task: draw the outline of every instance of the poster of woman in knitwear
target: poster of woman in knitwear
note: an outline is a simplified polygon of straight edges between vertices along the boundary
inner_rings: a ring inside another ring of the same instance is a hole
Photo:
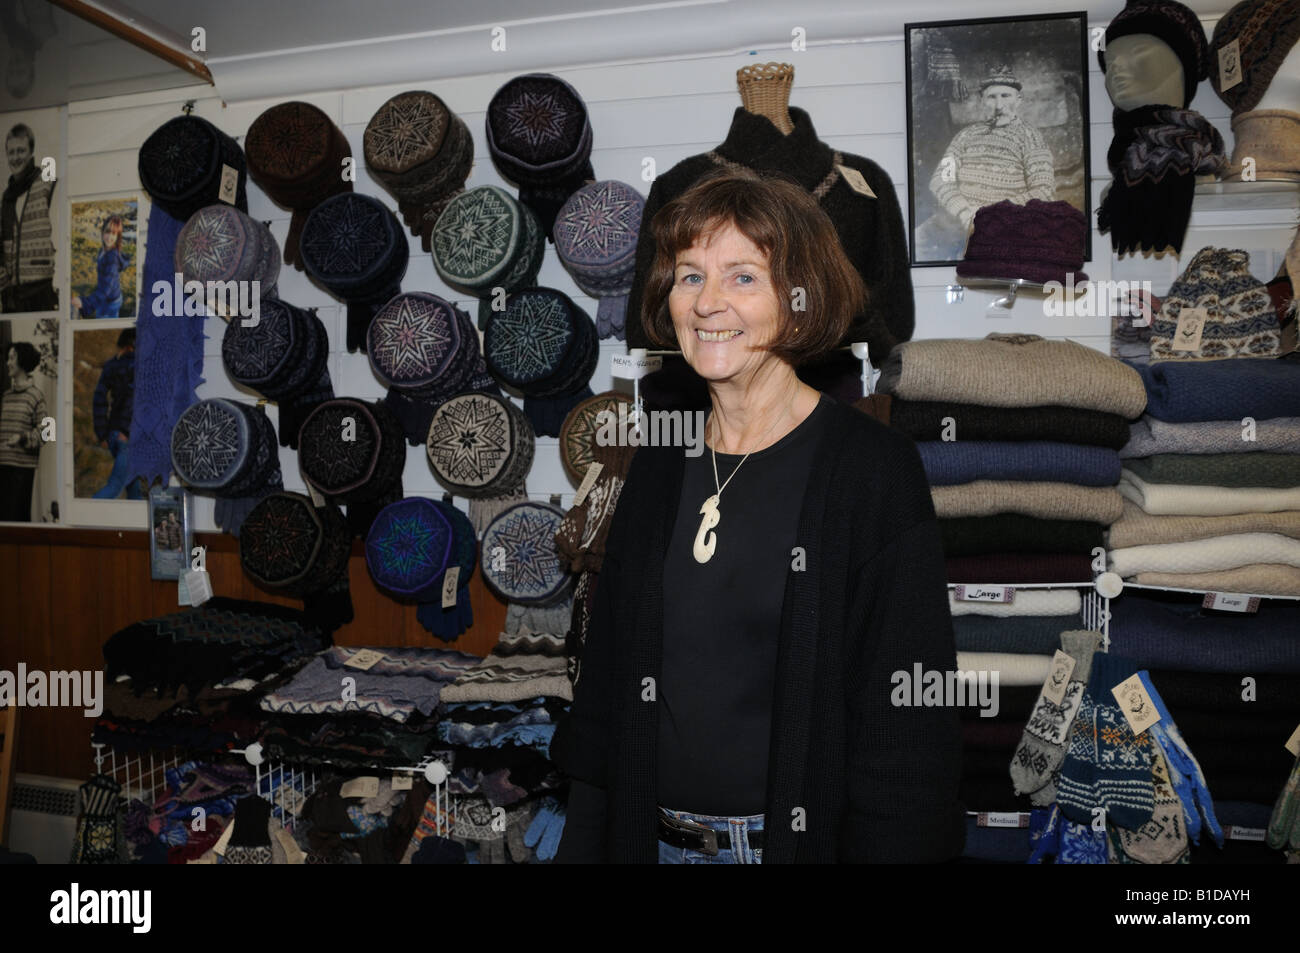
[[[111,197],[71,202],[69,215],[70,249],[70,303],[72,318],[135,318],[137,302],[138,195]]]
[[[1090,219],[1088,124],[1087,16],[1083,12],[1051,15],[906,25],[909,175],[909,214],[913,266],[949,265],[961,261],[978,209],[1006,200],[1022,205],[1032,199],[1068,202]]]
[[[60,110],[56,108],[22,113],[0,113],[0,128],[3,132],[7,175],[0,203],[0,311],[6,314],[59,312],[59,273],[56,266],[61,254],[56,212],[58,205],[56,190],[61,164]]]
[[[53,319],[26,318],[0,321],[0,522],[56,522],[59,487],[55,420],[57,403],[58,321]]]

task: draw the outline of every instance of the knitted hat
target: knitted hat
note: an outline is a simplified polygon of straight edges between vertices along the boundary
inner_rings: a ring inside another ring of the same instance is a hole
[[[240,535],[240,561],[245,572],[258,584],[271,590],[305,599],[307,616],[328,632],[353,619],[347,572],[351,537],[342,513],[332,503],[316,508],[306,495],[281,491],[263,498],[246,517]]]
[[[249,175],[277,205],[292,210],[292,217],[284,248],[284,262],[303,269],[298,251],[301,231],[308,212],[323,200],[333,195],[353,191],[352,181],[343,175],[343,160],[352,154],[345,135],[322,110],[308,103],[293,101],[272,106],[256,118],[244,138]]]
[[[222,343],[222,357],[225,368],[235,382],[250,388],[279,403],[279,428],[281,445],[297,448],[300,424],[314,406],[334,396],[328,369],[329,344],[325,327],[316,315],[276,298],[262,298],[258,323],[247,326],[238,317],[227,324]]]
[[[214,282],[259,282],[259,296],[271,297],[275,296],[281,263],[280,251],[268,227],[233,206],[216,203],[198,210],[189,218],[178,236],[174,254],[175,270],[182,274],[185,281]],[[208,307],[214,313],[230,319],[236,302],[225,302],[209,298]]]
[[[592,395],[588,384],[594,371],[598,353],[596,330],[589,316],[562,292],[547,288],[530,288],[510,296],[504,311],[490,315],[484,338],[484,350],[488,369],[497,380],[525,394],[524,408],[538,435],[557,436],[566,414],[579,400]]]
[[[1217,21],[1210,43],[1209,78],[1217,94],[1231,108],[1233,117],[1255,109],[1285,58],[1300,38],[1300,0],[1244,0],[1234,6]],[[1219,51],[1235,40],[1238,45],[1241,80],[1227,89],[1222,89],[1218,59]]]
[[[366,127],[363,137],[363,147],[367,169],[397,198],[402,217],[413,233],[421,236],[423,251],[430,251],[430,238],[435,222],[448,201],[463,189],[473,161],[473,140],[468,128],[439,97],[430,92],[408,91],[391,98],[378,109]]]
[[[583,186],[572,195],[560,210],[553,229],[556,248],[563,265],[583,292],[599,299],[597,325],[600,338],[624,339],[626,300],[634,278],[637,240],[645,203],[640,193],[625,183],[607,180]]]
[[[1151,334],[1151,362],[1271,357],[1280,354],[1280,332],[1277,316],[1266,288],[1249,272],[1249,257],[1246,251],[1207,247],[1200,250],[1172,285],[1152,323]],[[1198,346],[1191,350],[1177,350],[1180,314],[1188,308],[1204,309],[1206,314]]]
[[[417,609],[417,620],[435,636],[446,641],[454,640],[473,624],[472,605],[469,589],[469,583],[477,562],[477,535],[471,520],[458,508],[448,501],[432,501],[448,518],[452,528],[452,548],[448,558],[447,572],[457,566],[457,592],[454,606],[444,607],[440,598],[427,602],[422,602]]]
[[[1105,32],[1106,46],[1119,37],[1143,34],[1153,35],[1168,44],[1182,64],[1184,76],[1184,102],[1170,105],[1186,108],[1194,98],[1197,85],[1208,76],[1210,59],[1208,46],[1203,27],[1194,11],[1175,0],[1128,0],[1123,10],[1112,19]],[[1106,70],[1105,48],[1098,51],[1098,58],[1102,71]]]
[[[435,476],[441,484],[453,493],[470,498],[470,521],[477,534],[505,507],[517,501],[534,458],[535,438],[529,419],[508,397],[483,393],[467,393],[455,396],[441,405],[434,413],[426,444],[426,451]]]
[[[599,415],[607,410],[617,418],[621,406],[624,414],[631,414],[632,401],[628,395],[615,391],[608,391],[583,400],[575,405],[565,417],[559,436],[562,463],[567,474],[574,483],[580,484],[592,462],[596,460],[597,431],[602,422]]]
[[[1231,164],[1222,177],[1226,180],[1240,180],[1244,170],[1244,161],[1247,156],[1253,159],[1256,180],[1300,181],[1300,113],[1281,109],[1267,109],[1234,114],[1231,123],[1234,136],[1234,144]]]
[[[335,502],[347,504],[349,521],[353,534],[365,536],[378,510],[402,497],[402,476],[407,456],[400,423],[384,403],[371,403],[351,398],[326,401],[317,406],[303,422],[299,435],[299,467],[305,480]]]
[[[261,497],[283,488],[275,431],[266,414],[255,408],[229,400],[214,398],[199,401],[188,408],[179,418],[172,431],[171,450],[172,466],[181,481],[196,491],[211,493],[218,497],[214,520],[220,528],[237,536],[243,519]]]
[[[1067,202],[1030,199],[1024,206],[1005,200],[978,209],[963,261],[957,265],[957,274],[962,277],[1022,279],[1042,284],[1052,281],[1065,283],[1067,274],[1074,273],[1076,282],[1087,281],[1087,276],[1082,272],[1089,223],[1082,212]]]
[[[229,180],[231,168],[237,176],[233,205],[244,212],[248,209],[246,191],[247,173],[244,153],[236,141],[206,120],[191,114],[170,119],[151,134],[141,146],[138,158],[138,172],[141,183],[155,204],[174,218],[185,221],[198,210],[221,200],[223,176]]]
[[[400,284],[407,267],[409,252],[406,238],[396,217],[383,203],[372,197],[355,193],[347,193],[327,199],[312,210],[304,224],[300,242],[300,258],[308,275],[331,293],[347,302],[347,349],[352,352],[364,347],[365,335],[374,312],[400,290]]]
[[[564,516],[559,507],[530,501],[516,504],[502,512],[484,531],[481,548],[481,570],[488,587],[506,601],[529,605],[544,605],[561,600],[567,594],[571,577],[554,543],[554,537]]]
[[[506,179],[521,187],[520,200],[536,213],[548,238],[557,213],[568,197],[583,183],[595,177],[590,163],[592,132],[586,108],[579,94],[570,84],[550,74],[534,73],[515,77],[502,86],[494,95],[488,106],[486,124],[489,152],[496,168]]]
[[[1011,87],[1017,90],[1022,90],[1021,82],[1009,66],[1001,65],[992,69],[981,81],[979,87],[981,92],[989,86],[998,85],[1003,85]]]
[[[533,283],[540,268],[545,248],[542,230],[534,214],[498,186],[482,186],[463,193],[452,200],[437,221],[432,238],[432,257],[437,274],[453,288],[479,298],[489,298],[499,288],[512,292]],[[483,329],[489,311],[485,302],[480,302],[478,325]]]
[[[433,412],[441,402],[462,391],[495,386],[487,377],[477,333],[469,316],[447,300],[429,293],[414,292],[396,295],[375,314],[367,333],[367,347],[372,368],[379,379],[391,389],[386,401],[402,423],[409,441],[415,446],[426,441]]]

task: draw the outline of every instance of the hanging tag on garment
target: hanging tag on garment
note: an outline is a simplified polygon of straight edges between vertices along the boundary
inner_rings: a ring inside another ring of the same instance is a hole
[[[1160,720],[1160,716],[1139,676],[1135,674],[1112,688],[1112,693],[1124,714],[1134,735],[1140,735],[1148,728]]]
[[[1053,657],[1048,677],[1043,686],[1042,691],[1043,697],[1049,700],[1055,705],[1059,706],[1064,704],[1066,691],[1072,674],[1076,664],[1076,660],[1062,649],[1057,649]]]
[[[588,467],[587,471],[581,483],[578,488],[573,504],[575,506],[580,505],[595,484],[596,480],[603,469],[603,464],[593,461]]]
[[[870,198],[878,198],[859,171],[844,165],[835,166],[847,184],[856,192]]]
[[[443,609],[450,608],[456,606],[458,581],[460,566],[451,566],[445,572],[441,595],[441,603]]]
[[[1239,38],[1235,38],[1217,50],[1220,78],[1219,91],[1223,92],[1237,85],[1243,81],[1239,48]]]
[[[221,202],[232,205],[236,204],[239,170],[223,163],[218,197]]]
[[[1197,308],[1183,308],[1180,313],[1171,346],[1172,350],[1192,352],[1200,350],[1203,328],[1209,316],[1205,309]]]

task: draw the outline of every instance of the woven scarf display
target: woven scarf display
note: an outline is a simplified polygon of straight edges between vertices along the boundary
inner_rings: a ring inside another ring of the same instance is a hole
[[[1067,202],[1032,199],[1022,205],[1006,199],[977,210],[962,262],[955,267],[960,277],[1019,279],[1042,284],[1054,281],[1065,285],[1068,275],[1073,274],[1075,283],[1087,282],[1087,276],[1082,270],[1085,259],[1088,221],[1082,212]]]
[[[235,382],[250,388],[279,403],[279,433],[281,445],[298,448],[298,432],[306,416],[316,405],[333,397],[332,384],[328,370],[329,344],[325,327],[315,314],[275,298],[262,298],[259,320],[250,326],[237,316],[227,324],[222,343],[222,357],[225,368]]]
[[[1180,253],[1190,215],[1196,175],[1217,175],[1226,166],[1222,136],[1203,116],[1192,110],[1160,106],[1145,106],[1130,111],[1114,110],[1114,136],[1106,157],[1113,179],[1098,212],[1098,228],[1103,234],[1110,231],[1114,250],[1118,254],[1162,251],[1169,246]]]
[[[138,157],[138,172],[141,183],[150,196],[155,207],[160,207],[173,217],[184,221],[201,208],[220,201],[222,180],[228,167],[238,174],[233,206],[246,213],[248,208],[246,192],[247,171],[244,153],[236,141],[206,120],[191,114],[170,119],[151,134],[142,145]]]
[[[1277,316],[1266,288],[1249,270],[1249,255],[1246,251],[1206,247],[1198,251],[1181,275],[1175,280],[1152,322],[1150,345],[1150,361],[1210,361],[1228,358],[1263,358],[1277,356],[1281,349],[1281,333]],[[1205,311],[1198,340],[1192,348],[1181,341],[1178,328],[1182,311],[1191,307]]]
[[[486,124],[489,153],[496,168],[506,179],[520,187],[520,200],[536,213],[548,238],[559,210],[569,196],[585,182],[595,179],[591,164],[592,132],[586,107],[576,89],[553,74],[533,73],[512,78],[496,92],[488,106]]]
[[[433,92],[409,91],[396,95],[380,106],[367,125],[363,135],[363,149],[368,170],[397,199],[403,219],[413,235],[420,235],[423,250],[428,252],[434,225],[449,200],[462,191],[473,161],[473,140],[468,127]]]
[[[468,590],[473,555],[466,564],[466,553],[474,550],[473,532],[463,515],[455,516],[451,505],[411,496],[386,506],[376,518],[365,540],[366,562],[372,577],[377,585],[397,598],[422,604],[417,614],[422,624],[445,640],[452,640],[473,622]],[[442,608],[442,590],[447,569],[458,566],[456,606],[446,609]]]
[[[302,270],[298,249],[301,232],[308,212],[326,198],[353,190],[353,182],[343,176],[343,159],[350,157],[351,149],[342,131],[321,109],[306,102],[292,101],[272,106],[254,120],[245,137],[245,150],[249,174],[255,183],[279,206],[293,211],[284,247],[284,261]]]
[[[215,522],[222,530],[238,536],[240,526],[250,510],[264,495],[283,489],[275,430],[265,413],[253,407],[220,398],[197,401],[181,415],[172,431],[171,448],[172,466],[181,481],[194,490],[216,496]]]
[[[543,233],[535,215],[500,187],[482,186],[463,193],[452,200],[437,221],[432,238],[432,257],[438,275],[452,287],[480,299],[478,326],[483,329],[489,312],[489,299],[501,289],[508,293],[530,285],[536,280],[545,249]]]
[[[480,533],[501,510],[517,499],[534,459],[535,439],[532,427],[526,416],[507,396],[483,393],[463,393],[444,402],[434,413],[426,442],[426,449],[432,470],[439,483],[453,493],[470,499],[470,520],[476,533]]]
[[[589,316],[561,291],[545,288],[531,288],[510,296],[503,311],[491,313],[485,330],[484,349],[488,369],[498,381],[525,394],[524,408],[538,436],[558,436],[566,414],[581,400],[592,395],[589,384],[598,356],[596,329]]]
[[[586,185],[576,191],[561,208],[553,228],[554,240],[561,262],[583,292],[598,299],[597,327],[600,338],[624,339],[627,298],[634,280],[636,247],[645,201],[639,192],[626,183],[607,180]]]
[[[572,577],[555,547],[554,539],[564,514],[556,506],[530,501],[519,503],[503,511],[485,530],[481,546],[481,570],[488,587],[506,601],[526,605],[545,605],[561,600],[567,595]]]
[[[407,458],[400,422],[383,403],[368,403],[351,397],[325,401],[316,407],[304,421],[299,434],[299,467],[305,480],[334,502],[346,505],[351,533],[365,537],[378,510],[402,497],[402,473]]]
[[[497,387],[488,375],[471,317],[447,300],[429,293],[417,292],[397,295],[376,312],[367,334],[367,349],[374,374],[390,389],[385,401],[401,422],[409,442],[414,446],[426,442],[433,413],[439,404],[460,392],[485,388],[496,393]]]
[[[280,251],[268,227],[230,205],[216,204],[200,209],[189,218],[177,239],[174,257],[175,268],[186,282],[259,282],[258,296],[275,297],[281,263]],[[223,301],[213,296],[207,296],[210,312],[229,318],[235,314],[238,302]]]
[[[275,592],[303,598],[306,617],[326,631],[331,632],[354,618],[347,571],[351,538],[342,513],[332,503],[316,508],[308,497],[298,493],[280,492],[264,497],[250,512],[242,525],[239,540],[241,566],[257,584]]]
[[[396,217],[381,201],[365,195],[348,193],[328,198],[313,209],[304,224],[300,241],[301,262],[307,274],[329,292],[347,303],[347,349],[353,352],[364,347],[366,331],[376,310],[400,291],[400,284],[408,265],[409,251],[406,238]]]

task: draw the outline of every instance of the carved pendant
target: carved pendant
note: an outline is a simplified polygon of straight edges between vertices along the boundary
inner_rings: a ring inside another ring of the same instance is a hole
[[[714,553],[717,541],[716,534],[710,531],[720,523],[719,496],[715,494],[709,497],[702,505],[698,512],[703,516],[694,541],[693,552],[694,558],[701,564],[708,562]]]

